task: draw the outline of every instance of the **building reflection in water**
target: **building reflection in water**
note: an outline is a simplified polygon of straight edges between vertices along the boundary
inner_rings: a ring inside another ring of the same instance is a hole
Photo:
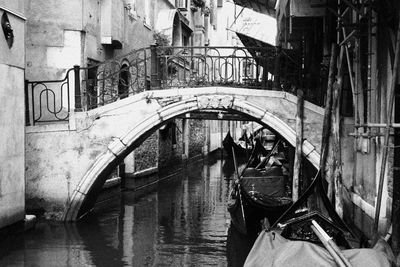
[[[227,238],[230,219],[227,209],[227,203],[232,173],[224,175],[222,161],[218,160],[208,164],[201,162],[190,165],[180,173],[159,183],[157,189],[139,196],[137,192],[124,192],[119,200],[115,203],[95,212],[83,221],[75,224],[41,223],[33,230],[19,237],[20,241],[4,250],[0,256],[0,266],[9,265],[48,266],[241,266],[236,264],[244,261],[247,252],[240,256],[240,250],[244,251],[242,245],[248,242],[241,237],[229,237],[227,250]],[[6,247],[2,242],[2,248]]]

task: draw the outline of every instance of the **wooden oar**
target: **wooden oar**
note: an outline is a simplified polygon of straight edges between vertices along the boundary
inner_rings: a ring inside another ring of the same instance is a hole
[[[339,248],[334,242],[332,239],[322,228],[315,220],[310,221],[312,222],[311,228],[321,241],[325,247],[334,259],[337,264],[341,267],[352,267],[351,263],[349,261],[344,255]]]
[[[274,145],[272,149],[271,150],[271,151],[268,156],[261,161],[256,167],[256,169],[259,169],[264,163],[268,162],[271,157],[275,151],[278,147],[278,146],[281,141],[281,139],[279,139]]]
[[[239,174],[238,166],[237,165],[235,153],[233,145],[232,147],[232,154],[234,162],[234,165],[237,177],[238,182],[237,187],[238,187],[239,199],[242,215],[242,217],[245,229],[247,232],[246,223],[246,222],[244,210],[242,196],[241,192],[241,188],[240,181],[241,177]]]

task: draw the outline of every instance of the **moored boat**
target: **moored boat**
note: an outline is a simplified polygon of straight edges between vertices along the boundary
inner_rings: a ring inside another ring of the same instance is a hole
[[[226,154],[231,157],[232,157],[232,149],[234,149],[235,153],[236,156],[241,157],[248,155],[249,151],[245,148],[235,142],[231,135],[229,131],[228,131],[222,143],[225,153]]]
[[[283,167],[275,157],[279,143],[277,142],[268,157],[257,163],[257,167],[265,163],[267,167],[261,167],[260,169],[253,167],[246,167],[242,174],[235,181],[231,197],[231,202],[228,206],[228,210],[231,215],[231,222],[238,231],[244,234],[257,234],[261,229],[261,221],[266,218],[269,223],[274,223],[292,203],[287,187],[287,178],[284,174]],[[254,159],[256,156],[253,152],[251,157],[248,162],[248,166],[255,162]],[[257,149],[256,145],[253,151]]]
[[[354,267],[369,266],[394,266],[394,257],[387,240],[382,238],[371,248],[362,248],[362,237],[356,235],[337,214],[326,195],[321,175],[318,171],[313,181],[299,199],[280,216],[271,227],[261,232],[246,259],[244,266],[350,266]],[[314,205],[309,205],[311,198]]]

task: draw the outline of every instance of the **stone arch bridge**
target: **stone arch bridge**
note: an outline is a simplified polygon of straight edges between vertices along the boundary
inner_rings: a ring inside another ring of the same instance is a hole
[[[297,97],[289,93],[280,91],[222,87],[206,87],[202,88],[176,88],[146,91],[89,111],[70,113],[69,124],[58,124],[27,127],[27,154],[26,161],[27,197],[46,209],[58,213],[65,221],[75,221],[91,210],[98,193],[110,171],[114,168],[147,137],[167,121],[177,116],[196,111],[223,110],[232,113],[244,114],[254,120],[273,129],[290,143],[295,145],[295,118]],[[322,131],[323,109],[305,101],[304,137],[303,151],[306,158],[315,166],[319,165],[320,140]]]

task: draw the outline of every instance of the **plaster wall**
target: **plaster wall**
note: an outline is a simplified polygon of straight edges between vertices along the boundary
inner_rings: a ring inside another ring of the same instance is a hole
[[[0,110],[0,152],[0,228],[13,224],[24,219],[25,215],[25,177],[24,170],[25,158],[24,154],[25,148],[25,138],[24,134],[25,122],[24,83],[25,47],[25,20],[19,16],[24,13],[24,1],[0,1],[0,18],[4,12],[3,7],[11,11],[6,13],[13,29],[14,37],[14,41],[13,45],[10,49],[7,44],[2,30],[0,34]],[[19,14],[13,16],[13,11]]]
[[[66,72],[65,68],[70,68],[75,64],[81,64],[81,45],[80,36],[77,44],[71,43],[77,39],[72,39],[69,33],[74,32],[77,36],[83,30],[82,7],[82,1],[78,0],[66,1],[54,1],[56,0],[46,1],[42,0],[36,1],[29,0],[26,5],[27,27],[27,61],[26,78],[29,80],[51,80],[63,78]],[[76,61],[76,54],[80,55]]]
[[[235,20],[234,15],[235,5],[230,2],[224,2],[223,7],[215,7],[214,14],[213,23],[213,27],[210,27],[208,33],[210,41],[210,46],[241,46],[241,42],[233,31],[227,30]],[[237,8],[237,12],[239,12],[241,8]]]
[[[26,172],[27,186],[26,190],[27,210],[44,210],[53,214],[56,218],[60,219],[63,211],[68,204],[72,193],[77,187],[80,179],[89,168],[94,160],[102,153],[104,148],[118,136],[129,129],[129,126],[147,116],[151,111],[153,105],[159,106],[156,102],[149,104],[142,98],[135,98],[134,104],[126,106],[127,99],[119,101],[118,105],[124,106],[125,111],[118,115],[110,111],[114,115],[101,117],[101,108],[89,113],[82,112],[77,114],[72,114],[71,125],[40,125],[27,127],[26,140]]]

